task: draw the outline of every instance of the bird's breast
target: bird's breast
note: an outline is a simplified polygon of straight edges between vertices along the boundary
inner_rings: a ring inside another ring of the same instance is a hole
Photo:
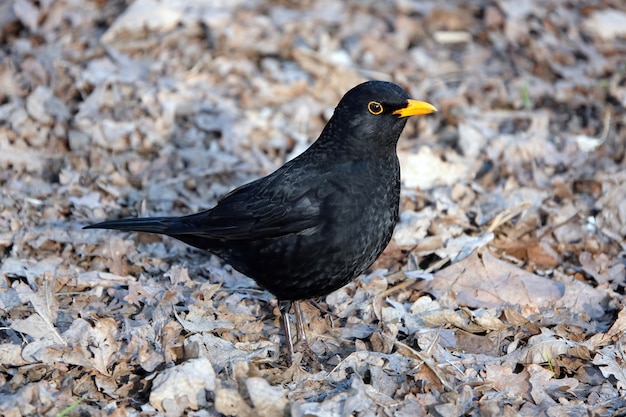
[[[327,195],[320,209],[321,216],[330,236],[334,236],[335,242],[342,244],[350,244],[355,247],[356,251],[371,251],[373,247],[387,244],[398,220],[398,213],[400,193],[400,187],[399,166],[396,157],[385,164],[360,161],[353,163],[347,175],[338,175],[329,177],[331,193]]]

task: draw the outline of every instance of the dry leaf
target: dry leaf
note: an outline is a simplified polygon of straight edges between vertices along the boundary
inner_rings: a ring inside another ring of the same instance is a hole
[[[210,361],[205,358],[198,358],[189,360],[172,368],[167,369],[159,373],[154,380],[150,394],[149,401],[151,405],[168,416],[183,415],[186,409],[197,410],[208,406],[206,399],[206,391],[214,391],[217,385],[216,376]]]
[[[497,307],[507,305],[520,305],[529,307],[537,311],[551,306],[563,296],[564,289],[562,285],[520,269],[511,264],[497,259],[486,250],[481,256],[474,254],[463,260],[437,273],[429,284],[429,292],[439,297],[447,294],[460,305],[476,307]]]

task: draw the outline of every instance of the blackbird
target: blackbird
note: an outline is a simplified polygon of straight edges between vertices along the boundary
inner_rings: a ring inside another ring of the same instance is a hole
[[[410,99],[407,93],[396,84],[380,81],[368,81],[353,88],[344,95],[319,137],[307,150],[269,175],[235,189],[220,200],[215,207],[195,214],[179,217],[132,218],[106,221],[84,227],[165,234],[198,248],[210,251],[275,295],[278,299],[290,360],[294,360],[294,349],[288,315],[293,302],[299,341],[307,345],[298,300],[326,295],[342,287],[365,271],[377,258],[388,244],[399,216],[400,169],[396,151],[396,144],[409,116],[428,114],[437,111],[431,104]]]

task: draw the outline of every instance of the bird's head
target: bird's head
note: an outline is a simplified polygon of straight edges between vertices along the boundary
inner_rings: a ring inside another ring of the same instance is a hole
[[[407,93],[399,86],[393,83],[381,81],[369,81],[356,86],[348,91],[341,100],[327,126],[327,130],[336,138],[341,137],[350,140],[353,146],[363,146],[372,150],[381,146],[394,148],[409,116],[429,114],[438,111],[435,107],[428,103],[411,99]]]

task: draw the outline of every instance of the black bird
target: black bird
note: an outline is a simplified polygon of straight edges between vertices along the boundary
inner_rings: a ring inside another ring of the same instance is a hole
[[[400,169],[396,151],[396,144],[409,116],[428,114],[437,111],[431,104],[410,99],[407,93],[396,84],[380,81],[369,81],[356,86],[344,95],[318,139],[304,152],[269,175],[235,189],[220,200],[216,206],[200,213],[179,217],[133,218],[107,221],[85,227],[165,234],[198,248],[210,251],[278,297],[291,362],[294,352],[288,313],[294,301],[299,342],[306,344],[298,300],[326,295],[350,282],[372,264],[388,244],[398,219],[400,191]]]

